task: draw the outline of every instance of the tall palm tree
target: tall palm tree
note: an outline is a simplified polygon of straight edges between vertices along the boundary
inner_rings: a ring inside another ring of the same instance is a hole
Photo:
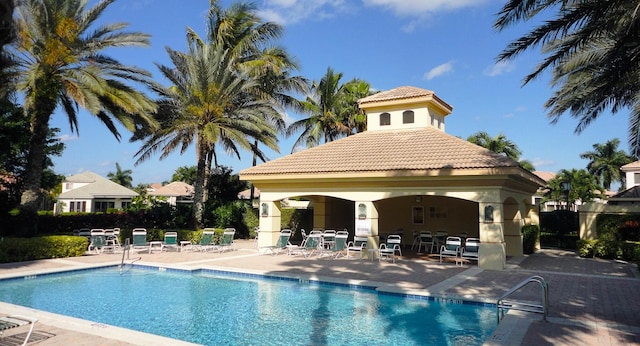
[[[621,172],[620,168],[624,165],[633,162],[633,158],[629,156],[622,150],[618,150],[618,146],[621,142],[617,137],[602,144],[593,144],[593,150],[579,154],[581,158],[590,160],[587,166],[587,171],[597,177],[599,182],[603,185],[605,189],[609,190],[613,182],[619,181],[624,184],[624,176]]]
[[[485,131],[480,131],[468,137],[467,141],[483,147],[492,151],[499,154],[502,154],[516,161],[520,159],[521,152],[516,144],[510,140],[502,133],[492,137]]]
[[[264,120],[263,113],[275,112],[270,104],[264,100],[249,96],[256,92],[257,81],[238,70],[238,62],[230,50],[221,48],[214,43],[201,45],[190,45],[187,53],[183,53],[166,48],[174,67],[159,65],[159,69],[172,85],[168,88],[156,87],[157,92],[162,96],[160,101],[158,114],[162,120],[162,128],[151,135],[136,154],[139,158],[137,163],[144,161],[157,151],[161,151],[161,160],[177,149],[184,153],[195,142],[197,166],[194,187],[194,206],[193,221],[197,227],[202,227],[204,205],[205,175],[212,159],[218,167],[215,151],[216,145],[220,145],[226,152],[234,154],[239,158],[239,149],[252,150],[250,138],[255,138],[270,148],[277,149],[277,140],[275,131]]]
[[[362,117],[356,118],[360,113],[357,103],[357,99],[369,95],[369,83],[356,79],[344,84],[339,83],[344,74],[335,71],[329,66],[326,72],[319,82],[313,82],[310,93],[302,103],[304,113],[309,114],[308,118],[301,119],[291,124],[286,131],[287,137],[301,130],[303,130],[293,146],[292,152],[303,146],[310,147],[316,146],[322,142],[326,143],[351,134],[354,128],[358,131],[364,129]]]
[[[35,218],[31,218],[38,208],[39,189],[43,168],[43,155],[50,117],[58,106],[66,113],[72,131],[78,132],[77,108],[81,107],[101,121],[119,141],[120,134],[116,127],[116,121],[130,131],[143,127],[152,128],[157,125],[150,114],[156,110],[156,104],[142,93],[134,89],[129,83],[151,84],[150,73],[135,67],[127,66],[104,54],[105,50],[117,47],[136,46],[149,46],[148,34],[122,31],[128,26],[122,23],[95,26],[102,13],[115,0],[102,0],[91,8],[86,8],[87,0],[22,0],[17,3],[17,41],[13,48],[17,77],[17,91],[23,93],[25,110],[31,122],[31,137],[28,156],[28,168],[24,176],[25,189],[21,201],[21,211],[31,223],[27,227],[35,227]]]
[[[640,14],[637,1],[625,0],[601,1],[596,0],[580,1],[552,0],[508,0],[494,25],[499,31],[520,22],[530,21],[537,17],[545,16],[542,23],[530,32],[510,43],[498,57],[499,60],[509,60],[529,49],[539,47],[548,56],[523,80],[525,84],[551,69],[553,82],[558,88],[545,105],[552,123],[556,123],[562,114],[567,112],[579,121],[574,132],[579,133],[606,110],[616,113],[624,108],[630,109],[630,119],[628,131],[631,156],[640,157],[640,85],[637,81],[640,74]],[[547,17],[550,11],[557,14],[550,21]]]
[[[128,169],[126,170],[122,170],[120,165],[116,161],[116,172],[108,172],[107,176],[110,180],[123,186],[128,188],[132,188],[132,170]]]

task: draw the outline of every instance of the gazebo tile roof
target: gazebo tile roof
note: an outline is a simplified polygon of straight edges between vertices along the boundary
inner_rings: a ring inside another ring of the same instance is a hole
[[[240,174],[247,175],[296,174],[313,173],[337,173],[427,170],[454,169],[470,169],[519,166],[517,162],[459,138],[447,134],[435,128],[428,127],[423,129],[378,131],[367,131],[285,156],[260,165],[243,170]]]

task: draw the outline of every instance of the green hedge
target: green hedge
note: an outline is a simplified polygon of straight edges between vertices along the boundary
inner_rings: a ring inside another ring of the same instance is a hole
[[[628,261],[640,262],[640,215],[636,214],[601,214],[596,217],[596,225],[597,239],[587,239],[578,241],[578,251],[580,256],[585,257],[598,257],[610,259],[618,259]]]
[[[536,245],[539,241],[540,229],[538,225],[533,225],[524,225],[521,230],[523,237],[523,254],[533,254],[535,251]]]
[[[0,263],[18,262],[54,258],[59,258],[80,256],[84,254],[88,246],[88,241],[86,237],[72,236],[41,236],[43,237],[23,238],[3,238],[0,242]]]

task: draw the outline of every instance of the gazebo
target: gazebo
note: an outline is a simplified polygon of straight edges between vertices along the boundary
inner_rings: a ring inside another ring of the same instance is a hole
[[[375,94],[359,100],[359,106],[367,115],[367,127],[366,131],[279,158],[240,172],[240,179],[250,181],[260,190],[260,246],[274,245],[280,230],[281,200],[297,197],[310,200],[313,207],[313,227],[329,229],[347,229],[352,233],[369,237],[369,247],[377,247],[380,234],[401,233],[404,244],[411,244],[415,233],[424,230],[446,230],[451,236],[462,233],[481,238],[479,267],[487,269],[501,269],[505,268],[506,256],[522,255],[521,225],[538,222],[537,208],[531,203],[533,194],[545,182],[509,158],[445,133],[445,118],[451,114],[453,108],[429,90],[407,86]]]

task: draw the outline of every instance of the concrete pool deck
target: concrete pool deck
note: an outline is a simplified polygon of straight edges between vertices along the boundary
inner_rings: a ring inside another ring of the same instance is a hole
[[[578,258],[574,252],[558,250],[542,250],[533,255],[511,258],[503,271],[481,270],[474,265],[455,266],[453,262],[440,263],[432,256],[414,254],[407,249],[404,257],[394,263],[373,261],[366,259],[341,259],[280,255],[259,255],[255,243],[249,240],[235,240],[239,250],[225,253],[172,252],[131,254],[131,258],[141,258],[134,263],[190,269],[205,268],[341,282],[375,285],[382,290],[431,295],[439,297],[495,303],[500,296],[521,281],[532,275],[541,275],[549,283],[549,322],[544,322],[540,314],[509,312],[489,339],[485,341],[485,345],[640,345],[640,279],[636,265],[610,260]],[[170,345],[187,344],[175,340],[84,320],[62,316],[0,302],[0,315],[20,314],[39,318],[30,344],[47,345]],[[51,272],[121,263],[122,254],[103,254],[69,258],[5,264],[0,264],[0,278],[23,277]],[[539,301],[540,289],[531,283],[515,296],[522,300]],[[11,345],[28,330],[22,327],[5,332],[0,339],[0,345]]]

